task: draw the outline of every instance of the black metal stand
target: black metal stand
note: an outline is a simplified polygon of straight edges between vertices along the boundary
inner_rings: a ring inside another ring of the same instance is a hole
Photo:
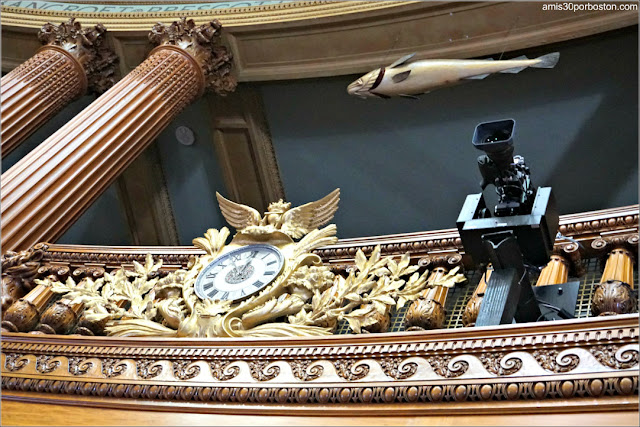
[[[520,248],[512,230],[482,235],[482,238],[494,269],[489,280],[478,317],[476,321],[476,326],[484,326],[513,323],[514,318],[518,323],[537,321],[541,314],[523,262],[523,258]]]

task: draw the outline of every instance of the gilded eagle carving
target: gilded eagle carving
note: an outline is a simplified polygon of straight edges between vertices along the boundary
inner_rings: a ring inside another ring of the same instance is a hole
[[[328,223],[333,217],[337,209],[340,198],[340,189],[338,188],[319,200],[308,203],[292,209],[291,203],[285,202],[281,199],[268,205],[268,209],[263,216],[254,208],[230,200],[215,192],[222,213],[229,224],[236,228],[239,233],[250,234],[266,234],[277,230],[295,239],[300,238],[312,231]]]

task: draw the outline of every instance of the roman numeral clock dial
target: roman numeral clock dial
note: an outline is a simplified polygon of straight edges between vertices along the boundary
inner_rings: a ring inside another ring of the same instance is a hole
[[[257,244],[243,247],[229,252],[221,256],[206,266],[200,273],[195,282],[195,292],[201,299],[230,300],[234,301],[246,298],[269,285],[280,273],[284,264],[284,257],[278,248],[265,244]]]

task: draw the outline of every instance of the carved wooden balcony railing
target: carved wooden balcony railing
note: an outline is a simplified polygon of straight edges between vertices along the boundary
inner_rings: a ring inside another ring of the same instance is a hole
[[[29,333],[2,332],[2,384],[4,401],[37,402],[128,409],[141,421],[139,410],[191,411],[210,413],[313,415],[446,416],[462,411],[478,416],[499,411],[503,415],[527,412],[539,414],[593,412],[605,417],[592,420],[617,420],[637,414],[638,344],[636,305],[625,309],[626,314],[595,316],[594,295],[606,282],[622,282],[633,299],[634,259],[637,255],[638,228],[638,205],[561,217],[560,231],[565,238],[556,240],[556,254],[580,252],[579,267],[567,271],[582,278],[574,319],[476,328],[463,326],[463,313],[482,275],[463,251],[456,230],[447,230],[345,240],[315,252],[338,273],[351,268],[357,248],[368,254],[379,244],[384,255],[410,254],[412,262],[432,271],[460,266],[466,270],[467,284],[447,290],[443,329],[407,333],[404,320],[406,309],[390,312],[390,333],[350,335],[347,325],[340,325],[334,337],[269,339],[128,338],[78,335],[79,330],[38,318],[32,322]],[[60,279],[98,277],[117,268],[132,268],[134,259],[142,263],[147,252],[164,261],[160,275],[185,266],[190,256],[201,254],[194,247],[108,247],[39,244],[27,252],[3,258],[3,309],[20,303],[20,293],[34,287],[34,279],[52,275]],[[28,301],[41,312],[55,306],[56,298],[43,290]],[[64,316],[80,316],[80,311]]]

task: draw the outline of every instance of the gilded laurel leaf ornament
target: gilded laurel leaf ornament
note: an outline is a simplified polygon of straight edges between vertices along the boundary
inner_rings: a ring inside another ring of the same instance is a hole
[[[380,247],[375,247],[368,259],[360,249],[355,255],[355,266],[346,277],[334,274],[313,251],[336,242],[337,227],[332,224],[317,228],[331,220],[337,208],[340,193],[337,189],[321,199],[294,208],[282,201],[272,203],[262,217],[254,208],[230,201],[217,194],[221,210],[229,223],[238,229],[229,243],[231,234],[227,228],[210,229],[192,242],[205,253],[191,258],[186,269],[162,271],[162,261],[147,255],[143,264],[133,260],[132,268],[100,272],[85,272],[63,280],[52,277],[35,281],[75,304],[84,304],[81,331],[94,331],[112,336],[131,337],[275,337],[320,336],[332,334],[340,321],[346,322],[354,333],[387,331],[390,312],[418,299],[425,288],[434,284],[427,281],[428,271],[418,272],[419,266],[411,264],[409,253],[399,257],[381,257]],[[282,253],[281,269],[266,285],[243,299],[214,299],[199,296],[195,289],[200,273],[239,248],[267,243]],[[455,275],[455,271],[441,280],[440,286],[453,286],[462,275]]]
[[[511,375],[517,372],[522,368],[523,364],[522,360],[520,358],[500,352],[498,353],[484,353],[480,355],[479,359],[487,371],[495,375],[500,376]]]
[[[558,357],[560,353],[556,350],[536,350],[533,355],[537,362],[546,370],[557,373],[565,373],[573,370],[580,364],[580,358],[574,354],[565,354],[561,357]]]

